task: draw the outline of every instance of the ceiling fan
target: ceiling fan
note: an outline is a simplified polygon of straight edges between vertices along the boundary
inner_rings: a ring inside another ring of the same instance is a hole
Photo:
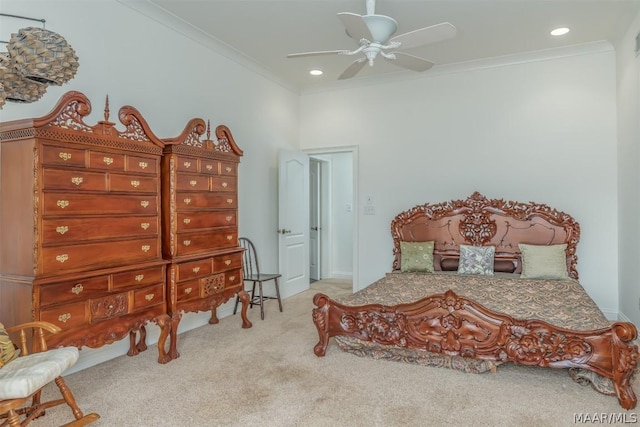
[[[345,27],[347,35],[356,41],[359,47],[354,50],[339,50],[293,53],[286,56],[290,58],[319,55],[355,55],[362,52],[364,56],[354,61],[337,79],[341,80],[353,77],[362,69],[367,62],[372,66],[378,53],[385,59],[401,67],[411,70],[420,72],[430,69],[434,64],[428,60],[397,50],[398,49],[407,49],[441,41],[455,37],[457,29],[451,24],[446,22],[408,32],[391,38],[397,29],[397,21],[388,16],[375,14],[375,0],[366,0],[366,16],[347,12],[336,14]]]

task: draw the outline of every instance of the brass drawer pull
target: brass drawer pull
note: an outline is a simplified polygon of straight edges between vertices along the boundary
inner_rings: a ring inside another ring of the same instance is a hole
[[[60,226],[56,227],[56,232],[57,232],[62,235],[66,233],[69,229],[68,226]]]
[[[185,198],[184,201],[185,204],[188,205],[190,204],[192,200],[190,199],[192,198]]]
[[[189,183],[192,187],[197,185],[197,181],[195,180],[191,180]]]
[[[232,170],[232,168],[228,166],[224,169],[228,172],[231,172]]]
[[[189,218],[184,218],[183,221],[184,224],[189,224],[191,221],[191,219]]]
[[[185,160],[184,165],[186,168],[190,168],[191,164],[191,162],[186,161]]]
[[[190,240],[184,240],[183,242],[184,246],[190,246],[191,242]]]
[[[153,300],[154,296],[154,294],[153,293],[145,295],[145,299],[148,301],[149,301]]]
[[[71,153],[61,152],[60,151],[59,156],[63,161],[65,161],[70,160],[72,156]]]
[[[185,294],[190,294],[192,292],[192,288],[190,286],[188,289],[187,287],[184,291]]]
[[[109,165],[113,164],[114,160],[113,158],[109,157],[103,157],[103,163],[107,165]]]
[[[69,259],[69,258],[68,254],[63,254],[56,256],[56,260],[61,263],[63,263]]]
[[[148,163],[146,162],[141,161],[140,163],[139,161],[139,167],[142,169],[146,169],[148,167]]]
[[[136,180],[131,180],[131,182],[130,183],[132,187],[136,188],[140,186],[140,181]]]
[[[227,238],[227,240],[231,241],[233,239],[233,235],[229,235],[225,238]]]
[[[150,250],[150,246],[148,245],[143,245],[141,248],[142,251],[144,252],[148,252]]]
[[[150,224],[148,223],[141,223],[141,228],[145,230],[147,230],[149,228]]]
[[[71,314],[69,313],[64,313],[59,316],[58,319],[60,322],[65,323],[71,318]]]
[[[58,200],[57,202],[57,206],[63,209],[69,206],[69,201],[65,200]]]
[[[207,170],[210,171],[213,169],[213,166],[209,164],[207,164],[206,167]]]
[[[233,199],[229,198],[228,200],[227,198],[227,203],[229,204],[233,204]]]
[[[72,287],[71,292],[76,295],[79,295],[83,290],[83,285],[79,283]]]
[[[83,184],[83,178],[81,177],[72,177],[71,180],[71,182],[77,186],[79,186],[82,182]]]
[[[197,274],[200,270],[200,267],[194,267],[192,270],[193,272]]]
[[[135,280],[138,282],[142,281],[144,278],[144,274],[140,274],[135,276]]]
[[[237,277],[233,276],[229,276],[229,281],[231,282],[235,281],[235,278]]]
[[[140,204],[143,208],[145,208],[149,206],[149,201],[141,201]]]
[[[223,188],[225,188],[229,185],[228,184],[227,182],[223,182],[222,185]]]
[[[232,261],[230,260],[225,260],[224,263],[227,267],[228,266],[230,265]]]
[[[230,222],[233,218],[233,216],[227,216],[226,219],[227,222]]]

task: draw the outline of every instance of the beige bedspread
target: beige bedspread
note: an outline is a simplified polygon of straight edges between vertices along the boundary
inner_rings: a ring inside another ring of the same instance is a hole
[[[521,279],[517,274],[497,273],[493,276],[480,276],[460,275],[454,272],[416,273],[406,273],[394,272],[387,275],[363,290],[338,300],[341,304],[350,305],[379,304],[390,305],[413,302],[432,294],[441,294],[450,289],[457,294],[474,300],[489,309],[520,319],[537,318],[558,327],[576,330],[587,330],[604,328],[611,324],[579,283],[574,279],[562,280]],[[468,372],[494,371],[500,362],[472,359],[384,345],[344,336],[335,336],[336,341],[341,348],[356,355],[425,365],[446,367]],[[572,376],[579,381],[590,380],[598,391],[609,394],[613,391],[611,381],[583,370],[572,370]]]

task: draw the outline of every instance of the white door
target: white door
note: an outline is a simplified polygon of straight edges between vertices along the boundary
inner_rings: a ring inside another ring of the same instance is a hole
[[[320,195],[321,197],[320,183],[321,163],[315,159],[310,159],[310,280],[320,280],[320,261],[321,235],[320,231],[321,227],[320,216]]]
[[[278,228],[279,238],[279,271],[282,276],[282,287],[285,295],[291,295],[309,288],[309,164],[309,159],[307,155],[296,151],[281,150],[279,154],[279,224]]]

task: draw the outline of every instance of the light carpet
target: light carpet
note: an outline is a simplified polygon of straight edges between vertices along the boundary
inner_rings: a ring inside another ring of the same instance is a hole
[[[350,284],[339,281],[321,281],[313,284],[312,289],[284,300],[284,313],[279,313],[276,300],[265,303],[265,320],[260,320],[258,307],[249,310],[252,329],[242,329],[239,315],[223,318],[218,325],[208,325],[181,334],[177,342],[181,357],[165,365],[158,364],[155,346],[135,357],[123,356],[65,377],[83,412],[98,412],[102,418],[91,426],[439,426],[574,426],[582,421],[605,415],[619,421],[637,421],[638,408],[627,412],[619,406],[616,398],[598,393],[590,387],[574,383],[565,370],[558,370],[502,365],[496,373],[467,374],[452,370],[363,358],[344,352],[331,340],[325,357],[319,358],[312,351],[319,338],[311,317],[313,295],[319,291],[335,298],[350,292]],[[35,427],[60,425],[72,419],[71,412],[64,405],[47,411],[46,416],[31,423]],[[635,378],[634,389],[639,394],[640,382]]]

